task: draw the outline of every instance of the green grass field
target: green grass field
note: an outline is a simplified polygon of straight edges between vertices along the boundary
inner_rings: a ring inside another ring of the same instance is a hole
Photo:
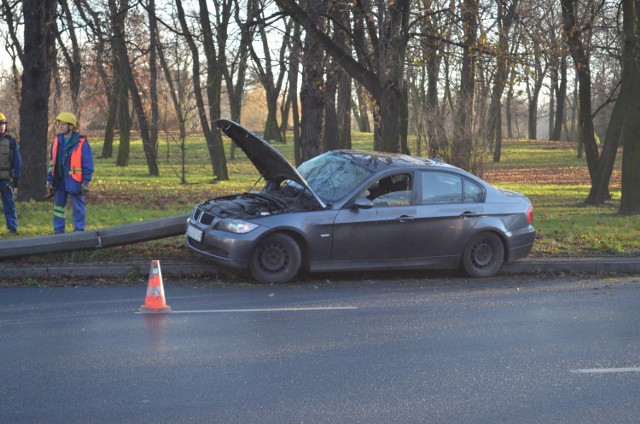
[[[602,207],[587,207],[582,204],[590,189],[589,179],[584,158],[576,158],[575,143],[540,141],[515,140],[504,143],[501,163],[485,162],[482,177],[494,185],[517,190],[529,196],[533,203],[537,239],[532,256],[569,255],[638,255],[640,251],[640,217],[619,216],[617,212],[620,196],[620,156],[611,183],[612,200]],[[190,137],[186,144],[185,174],[187,183],[181,185],[181,149],[175,137],[167,135],[161,138],[159,145],[160,177],[149,176],[140,140],[132,142],[129,167],[115,167],[115,158],[99,158],[102,151],[102,141],[89,137],[94,152],[96,169],[91,192],[87,197],[87,230],[143,221],[190,212],[194,204],[211,197],[249,190],[259,179],[257,172],[239,148],[235,152],[235,159],[229,159],[230,142],[225,138],[229,181],[215,181],[203,137]],[[52,233],[52,201],[18,202],[19,222],[19,236],[10,235],[3,224],[0,230],[0,239],[46,235]],[[106,258],[149,255],[174,256],[191,255],[184,246],[182,236],[169,239],[95,252],[66,254],[69,259],[84,255]],[[372,134],[356,133],[353,139],[354,148],[372,149]],[[292,161],[293,149],[291,143],[274,146]],[[71,214],[69,206],[67,213],[69,229]]]

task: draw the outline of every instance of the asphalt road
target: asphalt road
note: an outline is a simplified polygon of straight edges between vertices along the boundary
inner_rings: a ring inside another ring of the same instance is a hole
[[[640,276],[629,275],[621,277],[572,277],[537,280],[533,277],[511,276],[487,280],[444,278],[388,278],[320,280],[274,287],[239,283],[206,286],[197,281],[164,282],[166,300],[174,311],[165,315],[138,314],[137,309],[144,301],[146,287],[0,288],[0,422],[13,423],[204,423],[550,423],[634,423],[640,421]]]

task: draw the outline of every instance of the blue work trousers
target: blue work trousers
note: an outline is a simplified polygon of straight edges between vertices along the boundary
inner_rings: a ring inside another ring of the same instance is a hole
[[[86,207],[84,195],[81,193],[68,193],[62,188],[55,189],[54,198],[53,225],[55,234],[61,234],[65,232],[66,220],[66,206],[68,197],[71,198],[74,231],[84,231],[85,227],[86,211]]]
[[[18,221],[16,208],[14,199],[13,188],[10,183],[10,180],[6,179],[0,180],[0,187],[2,206],[4,214],[6,221],[7,228],[11,231],[17,231]]]

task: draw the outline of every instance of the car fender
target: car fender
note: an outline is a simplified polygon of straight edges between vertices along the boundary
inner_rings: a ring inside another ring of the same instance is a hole
[[[252,251],[264,239],[274,234],[284,234],[293,238],[300,248],[302,256],[302,269],[308,269],[310,259],[310,241],[300,229],[292,227],[277,227],[275,228],[271,228],[265,232],[257,239],[256,239],[251,247]]]
[[[509,232],[504,221],[500,217],[492,216],[479,216],[473,228],[473,231],[470,232],[465,243],[466,246],[466,243],[479,233],[486,231],[492,232],[498,235],[501,239],[505,247],[505,255],[507,255],[510,247],[507,235]],[[508,260],[507,256],[504,260]]]
[[[339,210],[330,208],[322,210],[309,211],[297,213],[273,215],[273,219],[268,220],[269,229],[256,240],[256,244],[265,237],[276,232],[287,234],[294,238],[298,243],[303,255],[303,266],[311,262],[318,261],[326,261],[330,260],[332,250],[334,222]]]

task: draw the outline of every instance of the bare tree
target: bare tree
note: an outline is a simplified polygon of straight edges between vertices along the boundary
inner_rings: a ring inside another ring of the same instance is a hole
[[[267,116],[265,124],[264,135],[264,139],[276,142],[282,142],[283,138],[279,128],[277,117],[278,113],[278,102],[285,78],[286,74],[285,64],[284,60],[288,46],[288,41],[293,26],[291,22],[286,22],[284,26],[284,32],[278,55],[277,61],[273,61],[270,44],[274,38],[267,33],[267,20],[264,16],[264,8],[260,8],[262,16],[258,19],[254,20],[254,24],[257,28],[256,33],[259,37],[259,41],[262,49],[262,57],[259,56],[251,42],[248,46],[253,62],[254,67],[260,82],[265,91],[266,97]],[[278,69],[277,75],[274,73],[274,69]],[[275,66],[279,63],[279,67]]]
[[[323,152],[323,141],[322,130],[324,122],[324,92],[325,86],[324,79],[324,65],[325,55],[318,41],[307,28],[307,34],[303,48],[302,65],[302,79],[300,91],[300,98],[302,114],[300,123],[301,129],[300,145],[301,159],[305,161]],[[307,11],[311,19],[308,23],[309,27],[316,28],[324,34],[326,7],[324,0],[309,0],[307,4]]]
[[[490,150],[493,150],[493,162],[499,162],[501,157],[502,137],[502,99],[509,72],[509,41],[511,38],[511,30],[515,21],[519,0],[513,0],[508,2],[504,2],[497,0],[497,15],[498,37],[496,64],[496,68],[493,79],[493,85],[489,110],[488,142]]]
[[[216,48],[206,0],[199,0],[200,8],[200,23],[202,28],[204,49],[207,62],[207,85],[206,89],[209,109],[209,118],[212,123],[220,117],[221,88],[223,75],[223,66],[216,52]],[[229,180],[221,132],[217,129],[212,132],[211,144],[209,146],[215,173],[217,180]],[[233,0],[222,0],[214,3],[216,8],[217,26],[216,38],[218,52],[226,48],[226,32],[232,13]]]
[[[566,107],[565,103],[567,92],[567,85],[568,81],[567,72],[567,59],[566,54],[562,54],[557,62],[557,68],[553,67],[556,76],[553,80],[552,91],[554,92],[555,104],[555,113],[553,130],[549,138],[552,140],[560,141],[562,134],[562,129],[566,114]]]
[[[186,184],[186,139],[187,135],[186,126],[187,116],[189,108],[185,101],[186,93],[185,84],[186,78],[182,77],[181,63],[176,64],[179,69],[172,70],[165,56],[164,50],[166,46],[158,48],[158,59],[164,74],[168,89],[176,115],[178,125],[181,155],[181,163],[180,180],[182,184]],[[176,52],[181,51],[177,42],[175,48]],[[157,30],[154,36],[158,37]],[[176,58],[181,57],[177,53]]]
[[[71,99],[71,107],[75,114],[80,118],[79,96],[81,84],[81,54],[78,39],[76,32],[76,28],[71,11],[68,4],[67,0],[58,0],[63,12],[60,22],[63,26],[57,33],[58,47],[62,52],[63,57],[68,69],[69,80]],[[71,44],[70,49],[68,43],[62,40],[63,31],[66,32]]]
[[[154,152],[157,152],[159,125],[159,116],[158,93],[157,85],[158,81],[157,56],[157,20],[156,15],[155,0],[148,0],[147,8],[147,12],[149,28],[149,58],[148,62],[149,70],[149,92],[151,115],[149,125],[150,126],[149,141]]]
[[[115,58],[110,52],[108,48],[110,40],[104,29],[111,27],[100,14],[96,12],[88,0],[74,0],[74,5],[80,16],[88,35],[92,38],[95,45],[95,67],[104,87],[104,91],[106,99],[107,107],[105,123],[105,131],[101,157],[104,158],[111,158],[113,154],[113,142],[117,118],[119,94],[119,88],[117,74],[119,67]],[[113,69],[112,75],[108,74],[107,69]]]
[[[455,127],[455,132],[452,147],[451,164],[466,169],[472,169],[473,143],[472,123],[473,117],[473,105],[475,82],[476,45],[478,25],[477,19],[478,13],[478,4],[476,0],[464,0],[461,5],[462,22],[464,33],[463,53],[460,86]]]
[[[324,138],[323,142],[325,149],[330,150],[351,147],[351,78],[335,60],[328,60],[326,66],[326,92]],[[344,51],[351,51],[350,28],[350,19],[347,6],[344,2],[334,1],[330,6],[329,14],[333,23],[331,34],[334,43]]]
[[[246,0],[246,19],[242,20],[240,4],[236,2],[234,9],[234,20],[240,31],[240,41],[234,55],[230,59],[226,49],[220,50],[220,61],[223,66],[222,70],[229,98],[231,120],[237,122],[241,122],[243,96],[245,91],[249,53],[249,48],[253,38],[255,26],[250,24],[259,15],[258,6],[258,0]],[[235,143],[232,143],[230,151],[230,158],[232,161],[235,157]]]
[[[109,0],[109,6],[111,17],[113,21],[113,43],[118,59],[119,64],[124,75],[131,98],[135,114],[136,114],[141,134],[142,142],[150,175],[159,175],[159,171],[155,148],[152,143],[150,132],[150,125],[143,105],[142,100],[128,55],[128,51],[125,38],[125,29],[121,22],[118,21],[118,16],[125,13],[129,7],[128,0],[121,0],[119,5],[113,0]]]
[[[222,169],[218,166],[222,163],[216,160],[217,153],[222,146],[221,136],[219,130],[212,130],[209,123],[208,115],[214,119],[217,118],[207,113],[200,80],[200,74],[201,72],[199,54],[199,49],[194,36],[187,22],[183,5],[181,0],[176,0],[176,6],[179,20],[183,35],[192,55],[192,78],[198,113],[198,114],[209,152],[213,172],[217,179],[228,179],[226,164]],[[207,58],[207,68],[208,72],[215,72],[214,68],[215,64],[210,61],[215,61],[215,52],[211,51],[212,45],[209,43],[205,49],[205,53]],[[209,20],[208,12],[205,5],[204,10],[201,5],[199,16],[202,23],[206,24]],[[211,37],[210,25],[207,31],[206,27],[202,29],[206,37]],[[213,100],[215,87],[209,87],[210,101]],[[208,75],[208,83],[213,83],[212,75]],[[224,174],[218,174],[221,170]]]
[[[406,110],[407,102],[404,83],[404,67],[409,34],[409,22],[410,0],[400,0],[373,10],[369,3],[357,2],[354,7],[360,8],[366,23],[365,27],[370,47],[353,44],[354,49],[365,51],[366,62],[357,61],[348,53],[335,44],[322,28],[315,26],[310,15],[293,0],[275,0],[280,8],[303,26],[307,32],[321,44],[329,55],[341,65],[351,77],[359,81],[373,97],[380,120],[376,122],[376,129],[374,133],[374,147],[379,150],[397,152],[406,144],[406,137],[403,141],[408,123],[402,110]]]
[[[443,121],[443,111],[438,98],[438,84],[441,70],[442,56],[444,52],[444,41],[450,34],[451,21],[450,23],[449,13],[433,13],[434,5],[432,0],[424,0],[425,18],[422,23],[421,30],[425,36],[421,38],[422,44],[421,51],[424,57],[427,86],[424,111],[426,118],[426,132],[429,145],[428,152],[431,157],[441,157],[449,160],[450,152]]]
[[[46,176],[48,129],[48,109],[51,75],[51,65],[54,59],[53,55],[55,40],[55,13],[57,5],[57,0],[24,0],[22,4],[24,19],[24,46],[22,84],[22,100],[20,106],[20,127],[21,151],[23,158],[24,167],[18,199],[22,200],[41,199],[45,193],[44,181]]]
[[[587,165],[592,184],[595,180],[597,165],[599,154],[595,140],[594,133],[591,98],[591,79],[589,58],[584,44],[581,37],[585,28],[578,25],[577,12],[574,4],[574,0],[561,0],[563,23],[563,29],[571,55],[574,61],[579,87],[579,131],[578,135],[579,141],[583,143],[586,155]],[[595,13],[595,8],[590,13]]]
[[[16,101],[19,103],[21,99],[20,86],[20,77],[19,64],[22,64],[24,54],[23,49],[18,36],[17,27],[19,11],[18,10],[22,2],[15,0],[11,1],[7,0],[3,0],[0,4],[0,15],[6,26],[6,32],[2,31],[3,38],[5,39],[5,50],[11,59],[11,76],[15,93]]]

